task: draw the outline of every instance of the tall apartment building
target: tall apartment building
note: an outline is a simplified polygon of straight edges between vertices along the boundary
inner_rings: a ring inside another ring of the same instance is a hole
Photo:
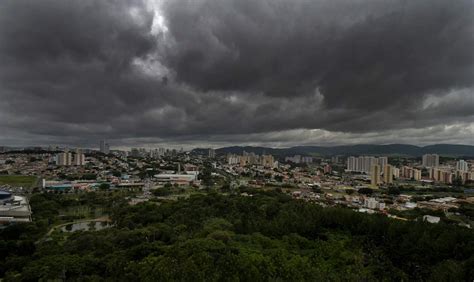
[[[383,171],[384,167],[388,164],[388,158],[386,157],[381,157],[377,158],[372,156],[361,156],[357,157],[351,156],[347,159],[347,170],[352,171],[368,173],[370,173],[372,165],[376,164],[381,166],[379,168]]]
[[[293,157],[287,156],[289,157],[285,157],[285,161],[287,162],[291,162],[297,164],[298,164],[302,162],[302,158],[301,155],[294,155]]]
[[[268,168],[273,168],[277,165],[276,164],[274,157],[271,155],[262,155],[260,156],[253,153],[248,153],[244,152],[242,156],[238,155],[230,154],[227,155],[227,164],[230,165],[239,165],[242,167],[248,165],[261,165]]]
[[[388,157],[379,157],[378,160],[378,164],[380,165],[382,172],[387,164],[388,166]]]
[[[67,150],[63,152],[56,155],[56,164],[60,166],[71,166],[72,164],[73,159],[72,157],[72,153]]]
[[[400,170],[400,177],[408,179],[413,179],[418,181],[421,180],[421,170],[416,169],[411,167],[405,166],[403,166]]]
[[[269,168],[273,168],[274,166],[274,157],[271,155],[262,155],[260,158],[260,163],[265,167]]]
[[[357,158],[353,156],[349,156],[347,160],[347,170],[352,171],[358,171],[358,158]]]
[[[457,177],[455,178],[460,178],[463,184],[467,183],[465,181],[474,180],[474,173],[472,173],[470,172],[457,170],[453,176]]]
[[[208,150],[208,157],[212,159],[216,157],[216,154],[214,149],[210,148]]]
[[[373,186],[377,186],[380,182],[380,175],[381,171],[380,169],[380,165],[376,164],[373,164],[371,167],[371,174],[370,172],[371,180],[371,185]]]
[[[400,169],[396,167],[392,166],[393,175],[395,179],[401,178],[400,177]]]
[[[109,154],[110,153],[110,149],[109,144],[105,141],[107,140],[101,140],[100,143],[100,152],[105,154]]]
[[[240,157],[239,155],[229,154],[227,156],[227,164],[230,165],[235,165],[240,163]]]
[[[390,165],[386,164],[384,167],[383,171],[383,175],[384,183],[389,184],[393,183],[393,176],[394,178],[393,171],[393,167]]]
[[[305,163],[308,164],[313,163],[313,157],[309,156],[302,156],[301,159],[301,163]]]
[[[429,170],[429,176],[433,181],[447,184],[451,184],[453,180],[453,175],[451,171],[447,169],[430,168],[432,169]]]
[[[456,170],[459,171],[465,172],[469,171],[468,164],[467,162],[463,160],[459,160],[458,162],[457,160],[456,166]]]
[[[439,155],[435,154],[426,154],[422,156],[422,163],[423,167],[430,167],[428,168],[436,167],[434,168],[439,167]]]
[[[80,166],[85,165],[85,155],[83,154],[81,149],[76,149],[75,154],[73,159],[74,161],[74,165],[76,166]]]
[[[242,167],[248,165],[252,165],[257,164],[258,160],[257,155],[254,153],[248,153],[244,151],[242,156],[240,158],[240,166]]]

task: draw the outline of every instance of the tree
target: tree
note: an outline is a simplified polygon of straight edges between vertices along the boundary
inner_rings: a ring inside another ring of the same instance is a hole
[[[205,187],[208,188],[212,187],[214,183],[212,177],[212,168],[210,163],[208,162],[206,162],[202,171],[199,175],[202,182]]]
[[[100,189],[98,190],[106,191],[104,190],[109,190],[110,186],[110,184],[106,183],[101,183],[98,188]]]
[[[461,176],[458,176],[454,178],[452,182],[453,186],[458,187],[462,186],[463,185],[463,181]]]
[[[221,191],[225,192],[229,192],[231,187],[230,188],[230,183],[227,181],[222,185],[221,190]]]
[[[359,194],[368,195],[372,195],[373,193],[373,189],[369,188],[360,188],[358,191]]]
[[[400,193],[400,189],[398,187],[394,186],[390,186],[388,189],[388,194],[391,195],[399,195]]]

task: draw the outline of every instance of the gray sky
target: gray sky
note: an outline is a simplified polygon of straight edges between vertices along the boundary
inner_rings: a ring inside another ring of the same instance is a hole
[[[99,139],[106,138],[116,147],[180,144],[184,146],[264,145],[269,146],[408,143],[419,145],[438,143],[474,144],[474,1],[427,0],[409,1],[357,0],[184,0],[116,1],[84,0],[78,1],[46,0],[38,1],[0,0],[0,145],[66,144],[70,145],[97,146]]]

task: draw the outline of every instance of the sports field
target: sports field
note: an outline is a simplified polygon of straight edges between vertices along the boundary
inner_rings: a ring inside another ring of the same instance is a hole
[[[16,187],[21,187],[28,188],[33,187],[36,183],[37,179],[38,178],[34,176],[14,175],[0,175],[0,186],[3,185],[10,185]]]

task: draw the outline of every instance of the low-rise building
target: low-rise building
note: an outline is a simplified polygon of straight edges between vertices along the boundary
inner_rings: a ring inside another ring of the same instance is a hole
[[[5,191],[0,191],[0,224],[10,223],[29,222],[31,221],[31,210],[30,206],[26,197],[22,196],[17,196]]]

